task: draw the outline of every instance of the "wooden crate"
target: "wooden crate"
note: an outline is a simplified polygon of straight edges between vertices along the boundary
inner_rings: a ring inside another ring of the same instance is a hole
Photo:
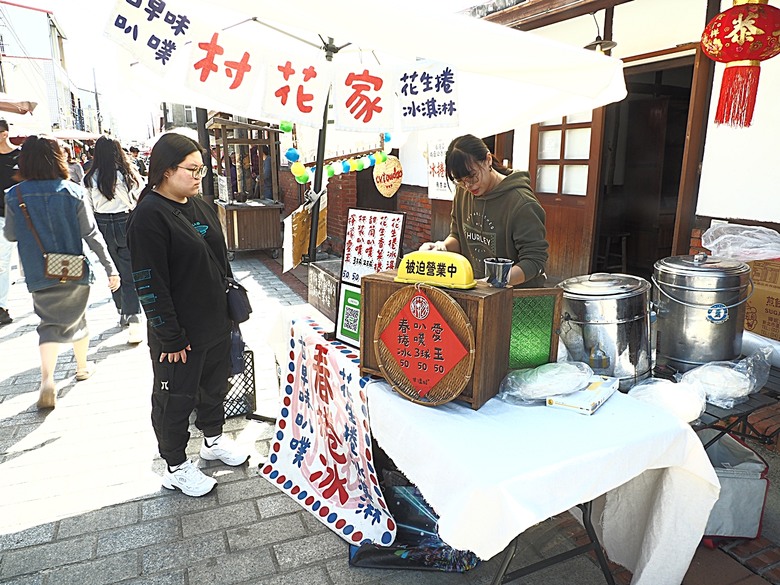
[[[470,290],[440,289],[452,297],[465,312],[474,331],[475,343],[475,362],[473,375],[458,399],[470,403],[473,409],[478,409],[498,392],[500,383],[508,371],[509,347],[513,299],[512,288],[496,289],[479,280],[475,288]],[[362,311],[360,343],[361,375],[372,374],[382,376],[378,360],[374,352],[373,342],[377,318],[386,300],[401,287],[414,285],[394,282],[396,270],[363,276],[361,284]]]
[[[245,203],[232,203],[228,204],[221,201],[216,202],[217,211],[229,251],[264,250],[279,250],[282,246],[281,217],[283,208],[283,204],[272,202],[260,202],[255,200]]]

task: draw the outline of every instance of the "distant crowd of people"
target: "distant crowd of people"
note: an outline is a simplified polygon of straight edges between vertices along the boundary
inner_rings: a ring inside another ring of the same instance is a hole
[[[8,310],[11,257],[15,244],[38,324],[40,364],[39,409],[55,408],[58,393],[54,375],[61,344],[72,344],[76,364],[75,381],[88,380],[96,368],[88,359],[89,335],[86,316],[90,287],[95,278],[89,259],[83,254],[85,242],[104,269],[122,327],[128,328],[128,344],[139,344],[147,336],[152,366],[151,419],[161,456],[168,463],[161,482],[166,489],[178,489],[190,496],[201,496],[211,491],[217,483],[186,456],[191,413],[204,438],[199,458],[238,467],[248,460],[251,452],[222,435],[225,397],[228,391],[232,323],[227,311],[226,278],[232,275],[224,236],[215,209],[197,196],[207,170],[200,144],[178,133],[163,134],[154,145],[147,165],[133,146],[126,151],[118,141],[103,135],[90,150],[78,151],[48,135],[31,135],[19,148],[9,142],[8,122],[0,119],[0,326],[13,322]]]

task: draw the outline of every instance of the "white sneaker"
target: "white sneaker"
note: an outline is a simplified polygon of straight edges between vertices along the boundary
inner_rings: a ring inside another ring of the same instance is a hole
[[[199,497],[207,494],[215,487],[217,483],[215,479],[204,474],[191,460],[188,460],[171,473],[167,465],[162,480],[162,486],[168,490],[179,489],[185,494],[189,496]]]
[[[247,450],[229,438],[224,435],[220,435],[214,442],[211,447],[207,447],[205,437],[200,452],[200,458],[208,461],[219,460],[230,466],[239,466],[248,461],[250,454]]]
[[[139,322],[134,322],[130,321],[128,325],[128,343],[133,345],[138,344],[144,341],[143,330],[143,324]]]

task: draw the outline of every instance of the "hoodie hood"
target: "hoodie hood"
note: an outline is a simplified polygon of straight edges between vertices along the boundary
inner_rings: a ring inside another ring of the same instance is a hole
[[[530,175],[527,171],[514,171],[503,179],[491,192],[476,199],[487,201],[493,200],[501,196],[510,191],[517,190],[527,194],[531,194]]]

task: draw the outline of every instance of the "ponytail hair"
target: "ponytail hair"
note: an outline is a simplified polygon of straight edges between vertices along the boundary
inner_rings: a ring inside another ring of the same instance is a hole
[[[153,147],[150,155],[147,182],[138,198],[139,204],[146,195],[160,185],[164,180],[166,171],[176,168],[187,156],[196,151],[202,154],[203,150],[197,142],[186,136],[173,132],[162,134]]]

